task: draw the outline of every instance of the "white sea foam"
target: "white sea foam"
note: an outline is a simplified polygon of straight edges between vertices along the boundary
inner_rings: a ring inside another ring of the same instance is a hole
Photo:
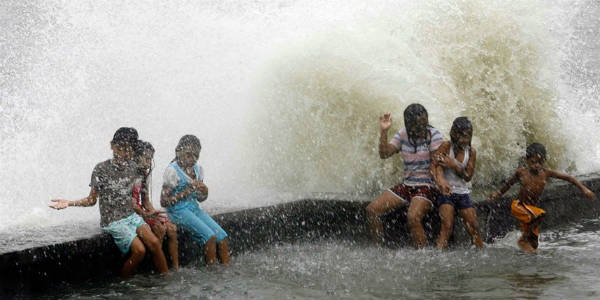
[[[198,135],[204,144],[200,162],[204,167],[211,195],[204,208],[220,210],[285,201],[314,192],[378,193],[382,188],[397,182],[402,173],[400,157],[381,162],[377,156],[378,116],[385,111],[393,112],[395,130],[402,126],[401,110],[409,103],[420,102],[429,110],[430,122],[447,136],[453,117],[467,114],[475,124],[474,144],[480,152],[476,183],[482,186],[505,176],[515,167],[527,143],[536,140],[548,145],[552,166],[575,172],[590,172],[600,170],[600,145],[590,142],[589,133],[600,129],[596,51],[600,43],[594,28],[600,14],[594,1],[455,1],[345,1],[211,2],[181,1],[176,3],[91,1],[8,1],[0,3],[0,183],[0,215],[4,225],[24,223],[23,218],[51,224],[79,219],[98,219],[97,209],[45,210],[51,197],[78,199],[89,193],[89,178],[94,164],[111,156],[108,142],[119,126],[133,126],[156,147],[154,193],[158,193],[163,169],[171,159],[179,136],[190,133]]]

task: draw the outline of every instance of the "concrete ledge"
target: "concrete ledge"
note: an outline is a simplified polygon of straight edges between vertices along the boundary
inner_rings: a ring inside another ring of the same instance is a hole
[[[306,199],[295,202],[216,215],[215,219],[229,233],[231,247],[234,256],[244,252],[265,249],[277,243],[331,239],[349,240],[361,243],[368,241],[365,212],[368,202],[335,200]],[[43,293],[62,283],[75,283],[93,280],[103,280],[116,277],[124,260],[110,236],[101,234],[86,239],[0,254],[0,295]],[[583,218],[597,218],[600,214],[600,200],[585,200],[580,191],[572,185],[556,185],[548,188],[539,206],[548,211],[542,229],[578,221]],[[489,243],[517,228],[517,221],[511,216],[509,206],[512,199],[506,198],[494,203],[483,201],[476,204],[481,230],[485,240]],[[410,240],[405,226],[406,208],[396,211],[384,217],[385,233],[391,247],[407,246]],[[202,263],[203,249],[194,244],[189,234],[180,230],[179,240],[181,264]],[[436,210],[427,215],[424,222],[430,241],[439,230],[439,218]],[[469,245],[469,239],[461,223],[457,220],[453,241],[455,245]],[[600,179],[584,180],[584,184],[600,196]],[[152,267],[148,258],[140,272],[151,272]]]

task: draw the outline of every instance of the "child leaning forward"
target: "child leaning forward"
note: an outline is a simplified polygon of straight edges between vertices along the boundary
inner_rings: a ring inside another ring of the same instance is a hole
[[[451,232],[453,228],[455,211],[457,211],[463,220],[467,231],[471,237],[473,245],[479,248],[483,248],[483,244],[479,228],[476,212],[472,201],[470,197],[470,190],[468,183],[474,175],[476,160],[476,151],[471,145],[473,131],[473,127],[470,121],[465,117],[459,117],[454,120],[450,133],[451,141],[444,141],[434,155],[433,163],[434,165],[434,176],[439,187],[441,193],[438,197],[439,213],[441,220],[441,229],[437,241],[437,247],[441,249],[445,249]]]
[[[194,135],[185,135],[180,140],[176,148],[176,157],[165,171],[163,178],[163,184],[161,196],[161,205],[166,208],[170,220],[191,233],[194,240],[200,245],[206,244],[205,260],[208,265],[216,263],[218,253],[221,263],[229,266],[230,262],[227,234],[210,216],[200,209],[198,203],[206,200],[208,193],[208,188],[203,182],[203,169],[197,163],[201,148],[200,140]]]
[[[533,143],[526,149],[526,167],[517,169],[515,173],[504,185],[499,192],[495,191],[490,194],[490,200],[495,200],[502,196],[515,183],[520,182],[521,186],[519,192],[518,198],[513,201],[511,205],[511,211],[514,217],[518,219],[521,223],[522,235],[518,242],[519,247],[526,252],[535,254],[538,247],[538,239],[541,222],[545,214],[544,210],[535,206],[540,198],[548,178],[558,178],[569,182],[577,186],[584,194],[587,198],[592,199],[596,196],[592,192],[573,177],[544,167],[546,159],[546,148],[541,144],[537,143]]]
[[[137,164],[138,172],[142,178],[140,183],[134,186],[133,191],[134,209],[139,215],[143,217],[145,222],[149,225],[153,232],[162,244],[166,235],[168,238],[168,242],[167,247],[171,260],[174,269],[179,269],[179,264],[177,226],[171,222],[164,214],[167,213],[163,210],[156,210],[150,201],[151,181],[153,166],[154,147],[149,142],[138,140],[135,146],[135,160]]]

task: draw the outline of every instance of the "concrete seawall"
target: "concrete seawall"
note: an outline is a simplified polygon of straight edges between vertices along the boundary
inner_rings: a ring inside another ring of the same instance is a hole
[[[231,247],[234,256],[244,252],[260,250],[277,243],[305,241],[316,241],[324,239],[352,240],[359,243],[368,242],[365,211],[368,202],[338,200],[307,199],[294,202],[221,214],[213,216],[229,234]],[[78,283],[93,280],[104,280],[117,276],[124,259],[109,235],[99,234],[84,239],[0,254],[0,295],[44,293],[63,283]],[[600,214],[600,200],[586,200],[577,188],[571,185],[561,184],[548,187],[539,205],[547,211],[542,230],[578,221],[583,218],[597,218]],[[510,198],[505,198],[493,203],[486,201],[477,202],[476,207],[482,233],[486,242],[490,243],[517,228],[517,222],[510,214]],[[409,238],[405,224],[406,208],[396,211],[384,217],[386,237],[392,247],[408,246]],[[180,260],[182,265],[202,262],[203,250],[192,242],[190,235],[179,230]],[[439,219],[435,210],[425,217],[425,227],[431,242],[439,229]],[[453,241],[454,245],[469,245],[469,239],[461,223],[457,221]],[[600,177],[582,181],[591,190],[600,196]],[[147,258],[139,272],[150,272],[152,267]]]

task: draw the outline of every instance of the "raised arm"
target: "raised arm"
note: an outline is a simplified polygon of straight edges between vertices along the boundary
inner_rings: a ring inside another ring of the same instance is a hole
[[[517,170],[513,176],[508,179],[499,191],[492,191],[490,195],[489,200],[495,201],[499,198],[510,189],[510,187],[519,181],[519,171]]]
[[[581,183],[574,177],[570,175],[559,172],[554,170],[546,169],[550,177],[556,178],[567,181],[577,186],[584,194],[587,198],[591,200],[595,197],[595,194],[586,187]]]
[[[70,206],[91,206],[96,205],[98,192],[96,188],[91,188],[90,192],[88,196],[79,200],[52,199],[50,200],[55,203],[48,207],[58,210],[66,208]]]
[[[397,152],[397,148],[388,143],[387,133],[392,124],[392,120],[391,113],[386,113],[380,117],[380,122],[381,130],[380,134],[379,153],[381,159],[385,159],[388,158]]]

